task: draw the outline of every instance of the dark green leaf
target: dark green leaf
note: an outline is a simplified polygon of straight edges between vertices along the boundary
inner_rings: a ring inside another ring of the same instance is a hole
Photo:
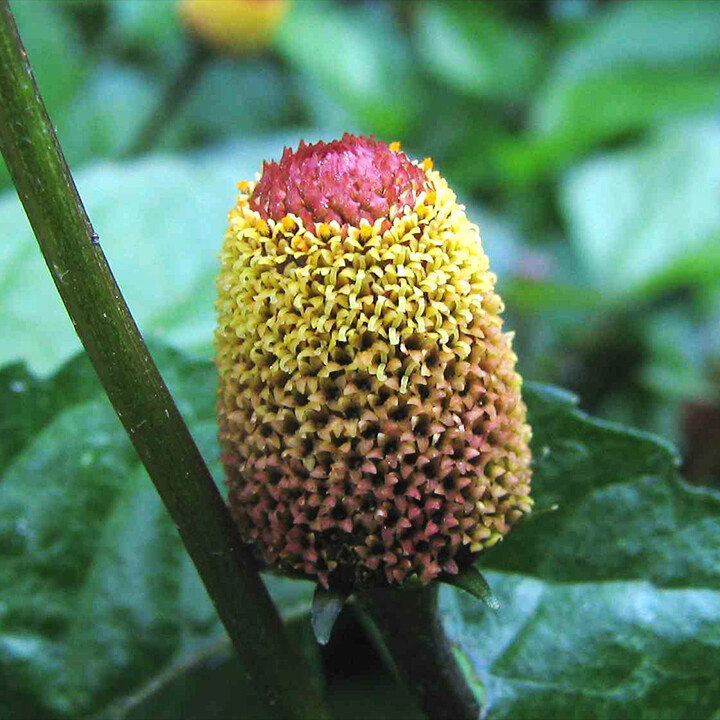
[[[51,380],[37,380],[18,365],[2,371],[0,425],[12,442],[4,446],[0,472],[0,682],[5,718],[79,717],[145,685],[147,679],[221,639],[224,635],[212,606],[182,546],[176,530],[139,462],[86,359],[78,356]],[[212,469],[219,475],[214,413],[215,375],[210,363],[191,363],[174,354],[157,350],[155,356]],[[276,600],[289,615],[308,614],[312,584],[268,579]]]
[[[174,666],[154,678],[132,695],[122,699],[97,716],[95,720],[191,720],[225,720],[236,716],[246,720],[260,720],[263,716],[244,700],[242,680],[237,678],[238,664],[227,642],[222,642],[187,657],[183,663]],[[340,671],[324,689],[333,720],[357,720],[361,718],[382,718],[386,720],[420,720],[424,717],[409,694],[365,648],[359,651],[355,644],[346,644],[336,650],[350,654],[353,658],[346,665],[353,665],[351,673]],[[321,679],[321,653],[306,617],[288,622],[290,638],[297,643],[308,661],[317,670],[316,677]]]
[[[591,419],[579,411],[572,396],[548,387],[529,385],[524,389],[534,430],[534,498],[539,508],[559,503],[559,509],[516,527],[502,544],[482,558],[481,565],[503,608],[494,615],[463,594],[442,593],[448,630],[470,657],[487,687],[490,718],[649,718],[710,717],[720,703],[720,518],[720,494],[688,486],[678,477],[678,459],[672,448],[655,437]]]
[[[535,431],[535,500],[540,508],[560,503],[558,512],[541,515],[513,530],[505,542],[482,558],[488,578],[504,607],[491,618],[474,599],[443,593],[445,614],[472,682],[476,673],[487,685],[491,717],[548,717],[659,716],[678,717],[720,701],[713,650],[720,642],[720,497],[709,491],[688,488],[678,479],[674,452],[655,438],[587,418],[575,408],[571,395],[530,384],[525,390]],[[24,398],[8,404],[0,418],[3,427],[13,427],[12,417],[34,430],[34,437],[9,452],[0,486],[0,541],[4,594],[0,642],[0,670],[17,716],[62,717],[97,708],[142,687],[150,674],[164,671],[219,639],[218,624],[172,527],[122,433],[83,360],[75,360],[53,381],[38,381],[16,368],[3,376]],[[161,365],[208,457],[214,458],[213,371],[208,363],[189,363],[171,354],[159,353]],[[289,611],[307,615],[310,584],[285,580],[280,598]],[[75,403],[67,394],[71,387],[81,399]]]
[[[252,720],[264,717],[264,707],[254,704],[255,693],[246,692],[246,679],[232,647],[226,638],[214,644],[190,655],[153,678],[137,691],[113,704],[97,716],[96,720],[192,720],[225,720],[236,716]],[[288,622],[287,628],[290,640],[298,646],[308,662],[316,670],[315,677],[321,678],[318,650],[307,621],[307,616]]]

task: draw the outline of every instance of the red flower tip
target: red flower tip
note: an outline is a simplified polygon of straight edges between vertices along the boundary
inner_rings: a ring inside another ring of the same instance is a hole
[[[250,200],[250,207],[266,219],[271,218],[278,222],[290,212],[300,218],[306,224],[335,222],[357,226],[364,219],[371,223],[380,218],[388,216],[391,207],[398,205],[414,205],[415,199],[424,187],[426,179],[423,169],[410,161],[404,153],[390,149],[386,144],[371,137],[358,137],[345,133],[341,139],[329,143],[321,142],[309,145],[302,140],[296,152],[286,147],[280,162],[264,163],[262,176],[256,186]]]

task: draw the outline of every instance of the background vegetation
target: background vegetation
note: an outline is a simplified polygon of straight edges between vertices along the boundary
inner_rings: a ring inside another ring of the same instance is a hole
[[[212,334],[216,258],[237,180],[253,178],[261,163],[300,139],[336,138],[345,130],[400,141],[411,157],[431,156],[477,221],[504,299],[524,378],[570,388],[588,413],[656,433],[679,447],[689,488],[678,479],[673,451],[660,441],[591,420],[575,411],[568,397],[535,385],[527,390],[536,437],[538,506],[561,505],[557,513],[541,515],[482,562],[505,608],[493,616],[456,591],[443,592],[447,629],[492,717],[684,717],[719,717],[720,497],[720,444],[720,5],[686,0],[610,3],[570,0],[527,2],[295,2],[270,50],[250,56],[213,53],[187,83],[148,152],[136,153],[137,139],[193,51],[173,1],[55,2],[16,0],[12,5],[45,101],[110,264],[218,479],[213,411]],[[231,652],[177,537],[87,365],[4,168],[0,168],[0,429],[0,698],[12,717],[224,717],[239,702]],[[306,619],[309,584],[273,579],[269,583],[303,649],[325,673],[337,717],[408,717],[413,703],[390,677],[353,613],[344,615],[333,643],[320,654],[310,640]]]

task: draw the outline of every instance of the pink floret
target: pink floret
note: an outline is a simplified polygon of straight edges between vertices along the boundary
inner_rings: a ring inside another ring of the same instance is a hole
[[[417,196],[423,189],[426,181],[423,169],[410,161],[404,153],[391,151],[386,144],[372,138],[358,137],[345,133],[341,140],[308,145],[302,140],[296,152],[286,147],[280,162],[264,163],[262,176],[255,188],[249,205],[266,219],[271,218],[277,221],[291,213],[301,218],[304,224],[336,222],[358,226],[363,219],[371,223],[380,218],[387,217],[392,206],[414,205]]]

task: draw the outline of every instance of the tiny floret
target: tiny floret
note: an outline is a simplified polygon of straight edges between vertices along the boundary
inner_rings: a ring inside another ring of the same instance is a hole
[[[412,162],[398,146],[345,134],[341,140],[286,149],[279,163],[266,163],[258,183],[240,182],[238,202],[230,213],[218,281],[216,350],[219,373],[219,431],[231,509],[243,535],[267,565],[287,574],[306,576],[343,591],[411,582],[426,583],[469,567],[477,553],[499,541],[522,514],[531,511],[529,430],[510,335],[502,331],[502,303],[476,228],[430,160]]]

